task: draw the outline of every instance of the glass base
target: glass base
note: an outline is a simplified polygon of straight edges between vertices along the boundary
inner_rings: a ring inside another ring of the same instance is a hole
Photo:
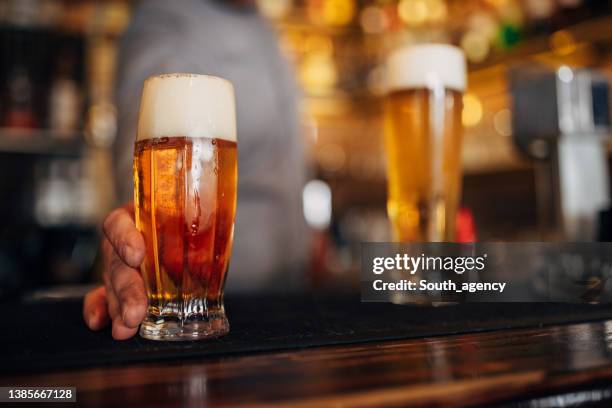
[[[199,340],[219,337],[225,335],[229,332],[229,323],[223,311],[219,313],[209,313],[208,316],[199,318],[191,318],[187,321],[182,322],[175,317],[148,315],[142,323],[139,332],[141,337],[151,340],[172,341],[182,341]]]

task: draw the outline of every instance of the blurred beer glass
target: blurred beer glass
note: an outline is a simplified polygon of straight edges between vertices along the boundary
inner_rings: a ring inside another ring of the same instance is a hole
[[[441,44],[425,44],[402,48],[391,53],[387,62],[388,76],[388,93],[385,99],[385,130],[388,182],[388,197],[387,206],[394,239],[403,242],[418,241],[422,242],[455,241],[455,221],[461,187],[462,97],[466,84],[466,66],[464,54],[459,48]]]
[[[142,95],[134,157],[135,212],[137,229],[144,235],[147,253],[141,267],[148,298],[148,312],[139,330],[142,337],[158,340],[192,340],[223,335],[230,331],[223,304],[223,289],[231,251],[236,203],[237,175],[237,148],[234,93],[230,82],[217,77],[187,74],[168,74],[149,78],[145,81]]]

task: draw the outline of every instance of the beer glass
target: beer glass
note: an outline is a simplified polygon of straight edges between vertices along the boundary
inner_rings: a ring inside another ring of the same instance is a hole
[[[234,93],[230,82],[214,76],[184,74],[168,74],[147,78],[142,93],[134,157],[134,194],[136,226],[145,238],[146,255],[141,268],[148,298],[148,309],[139,333],[144,338],[158,340],[194,340],[224,335],[230,330],[223,303],[223,290],[232,244],[236,203],[237,177],[237,148]]]
[[[466,83],[466,65],[464,55],[459,48],[441,44],[425,44],[402,48],[391,53],[387,62],[388,93],[385,98],[385,140],[387,161],[388,191],[387,207],[394,239],[401,242],[455,241],[455,221],[461,188],[462,96]]]

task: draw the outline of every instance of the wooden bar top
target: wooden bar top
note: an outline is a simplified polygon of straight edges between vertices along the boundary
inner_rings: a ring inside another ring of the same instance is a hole
[[[581,398],[594,406],[612,406],[612,320],[528,329],[501,330],[471,334],[338,346],[315,347],[286,352],[261,353],[228,357],[212,357],[172,363],[149,363],[5,377],[0,378],[0,384],[15,386],[76,386],[78,405],[132,407],[210,406],[345,407],[423,406],[457,407],[482,406],[548,398]]]

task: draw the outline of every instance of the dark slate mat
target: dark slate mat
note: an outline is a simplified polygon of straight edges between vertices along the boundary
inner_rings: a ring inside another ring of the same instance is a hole
[[[137,337],[121,342],[112,340],[109,329],[92,333],[82,323],[80,302],[49,302],[30,304],[2,304],[3,323],[0,327],[0,373],[4,375],[21,372],[35,372],[128,363],[185,359],[212,356],[222,356],[310,347],[414,338],[428,336],[546,325],[612,318],[612,305],[557,304],[545,303],[469,304],[439,307],[402,306],[380,303],[361,303],[358,295],[333,295],[312,294],[288,296],[233,296],[225,300],[231,327],[230,335],[222,338],[196,342],[154,342]]]

